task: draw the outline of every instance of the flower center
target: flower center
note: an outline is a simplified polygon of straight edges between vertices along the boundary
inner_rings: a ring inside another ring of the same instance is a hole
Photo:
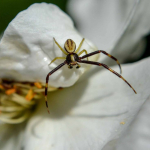
[[[15,124],[20,123],[26,120],[30,115],[34,109],[39,100],[43,99],[44,95],[45,85],[41,83],[37,82],[18,82],[12,81],[5,79],[1,79],[0,82],[0,120],[7,123]],[[50,86],[49,85],[48,91],[53,91],[58,89]]]

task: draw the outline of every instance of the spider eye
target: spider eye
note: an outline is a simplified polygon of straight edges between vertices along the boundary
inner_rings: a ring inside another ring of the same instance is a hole
[[[68,39],[65,43],[64,45],[64,49],[69,53],[70,53],[74,52],[76,48],[76,44],[75,43],[72,39]]]

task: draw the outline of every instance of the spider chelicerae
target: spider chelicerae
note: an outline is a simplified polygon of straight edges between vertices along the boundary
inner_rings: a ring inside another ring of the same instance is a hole
[[[52,60],[50,64],[54,62],[55,60],[60,59],[65,59],[65,61],[59,65],[54,69],[48,73],[46,78],[45,95],[45,101],[48,112],[49,112],[47,98],[47,94],[48,86],[49,76],[51,75],[66,64],[67,64],[69,69],[72,69],[75,65],[77,69],[81,67],[80,66],[79,63],[83,63],[88,64],[100,66],[105,67],[103,68],[107,69],[116,75],[123,80],[132,88],[136,95],[136,92],[132,86],[119,74],[117,72],[110,68],[106,65],[102,63],[92,61],[88,61],[88,57],[89,57],[96,54],[101,53],[105,54],[106,55],[116,61],[119,66],[120,70],[120,73],[122,73],[121,65],[120,64],[118,60],[113,56],[102,50],[98,50],[90,53],[88,55],[87,50],[83,49],[80,53],[79,51],[85,39],[83,38],[79,45],[77,49],[76,50],[76,45],[74,41],[71,39],[67,39],[64,45],[64,49],[62,48],[54,38],[54,40],[56,44],[65,55],[68,55],[65,57],[57,57]],[[85,53],[85,55],[80,57],[79,56],[83,53]],[[85,58],[87,58],[87,60],[82,60]]]

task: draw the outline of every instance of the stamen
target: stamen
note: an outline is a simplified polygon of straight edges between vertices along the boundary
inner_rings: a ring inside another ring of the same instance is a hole
[[[39,82],[35,82],[34,84],[37,88],[41,89],[42,87],[42,86]]]
[[[4,88],[0,83],[0,89],[3,90],[4,90]]]
[[[25,98],[27,99],[25,100],[31,101],[33,98],[35,94],[34,93],[32,89],[31,88],[28,92],[28,93]]]
[[[14,88],[7,90],[4,92],[8,95],[10,95],[16,92],[16,89]]]
[[[30,115],[33,111],[39,100],[43,99],[43,103],[44,101],[44,95],[45,85],[44,83],[42,84],[38,82],[33,83],[29,82],[17,82],[11,81],[4,79],[6,80],[1,79],[3,80],[0,80],[0,120],[6,123],[15,124],[21,123],[22,122],[28,119]],[[54,91],[58,89],[53,87],[48,86],[48,91]]]

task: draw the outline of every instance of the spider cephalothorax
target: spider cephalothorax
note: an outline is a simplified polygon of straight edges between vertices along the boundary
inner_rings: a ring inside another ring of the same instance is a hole
[[[72,67],[76,65],[76,68],[78,68],[81,66],[77,63],[82,63],[94,65],[101,66],[110,71],[126,82],[132,89],[135,93],[137,93],[136,92],[132,86],[119,74],[117,72],[110,68],[106,65],[102,63],[92,61],[88,61],[88,57],[89,57],[96,54],[101,53],[105,54],[106,55],[116,61],[119,66],[120,70],[120,72],[122,72],[120,64],[118,60],[113,56],[102,50],[98,50],[90,53],[88,54],[86,50],[84,48],[80,53],[79,51],[84,41],[84,37],[82,40],[77,49],[76,50],[76,45],[74,41],[71,39],[67,39],[64,45],[64,49],[62,48],[54,38],[54,40],[57,45],[64,54],[68,56],[64,57],[57,57],[52,60],[50,64],[54,62],[55,60],[60,59],[65,59],[65,61],[56,67],[56,68],[49,72],[46,78],[45,96],[45,97],[46,106],[49,113],[48,107],[47,96],[47,92],[49,76],[53,74],[56,71],[62,67],[66,64],[67,64],[69,69],[74,68]],[[85,53],[86,55],[79,57],[82,53]],[[85,58],[87,58],[87,60],[82,60]]]
[[[72,54],[68,54],[66,58],[66,62],[68,66],[69,69],[73,68],[73,66],[77,65],[76,69],[77,68],[81,67],[80,66],[77,62],[79,61],[79,56],[75,53],[70,53]]]

